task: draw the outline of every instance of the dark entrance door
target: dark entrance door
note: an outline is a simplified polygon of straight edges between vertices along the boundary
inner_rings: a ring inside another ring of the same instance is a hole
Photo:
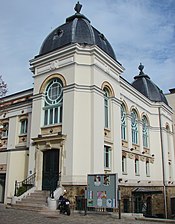
[[[147,203],[146,214],[148,216],[152,216],[152,198],[150,197],[147,198],[147,202],[146,205]]]
[[[171,198],[171,212],[173,219],[175,216],[175,198]]]
[[[130,205],[129,207],[130,202],[129,204],[129,199],[127,198],[126,197],[123,201],[124,213],[129,213],[129,209]]]
[[[143,203],[142,197],[140,195],[136,195],[138,196],[135,196],[134,208],[134,212],[137,213],[142,213],[142,209]]]
[[[54,191],[56,189],[58,180],[59,180],[59,150],[57,149],[54,149],[50,150],[43,152],[43,174],[42,189],[45,190]]]
[[[6,174],[0,174],[0,203],[3,203],[4,201],[5,186],[5,182]]]

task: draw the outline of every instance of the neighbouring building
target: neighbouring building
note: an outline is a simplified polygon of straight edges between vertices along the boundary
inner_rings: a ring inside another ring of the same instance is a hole
[[[155,215],[172,217],[175,213],[175,161],[173,137],[173,110],[169,105],[162,91],[153,83],[148,75],[144,73],[144,66],[140,63],[138,74],[134,78],[133,83],[129,83],[121,76],[125,68],[117,61],[114,51],[105,36],[92,26],[89,20],[80,11],[82,6],[77,2],[74,15],[67,18],[65,23],[50,33],[43,42],[38,55],[30,60],[30,68],[33,74],[34,86],[30,89],[1,98],[0,106],[1,110],[0,116],[1,126],[0,159],[0,202],[8,204],[15,193],[15,181],[22,181],[27,178],[34,177],[36,190],[54,190],[61,185],[65,187],[72,202],[76,201],[75,196],[82,195],[87,184],[87,174],[117,173],[121,195],[121,212],[128,212],[143,213],[143,204],[147,204],[144,213],[150,215]]]
[[[174,140],[174,152],[175,150],[175,88],[171,88],[173,89],[169,89],[169,93],[165,95],[167,99],[169,106],[172,108],[173,112],[172,121],[173,119],[172,129]],[[171,203],[171,214],[175,214],[175,200],[174,196],[171,195],[171,199],[170,197]]]

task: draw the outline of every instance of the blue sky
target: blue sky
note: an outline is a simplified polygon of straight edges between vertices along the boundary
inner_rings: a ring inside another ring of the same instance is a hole
[[[81,12],[91,21],[91,25],[104,34],[111,44],[115,52],[118,61],[124,66],[125,70],[122,75],[127,81],[132,82],[134,76],[139,73],[138,66],[141,62],[145,67],[144,72],[149,75],[152,80],[167,94],[170,88],[175,88],[175,0],[80,0],[80,2],[83,6]],[[0,10],[0,74],[8,85],[8,94],[15,93],[33,87],[33,80],[31,71],[29,69],[29,60],[38,54],[43,41],[50,32],[55,28],[64,23],[66,18],[74,14],[74,7],[77,1],[75,0],[20,0],[0,0],[1,5]]]

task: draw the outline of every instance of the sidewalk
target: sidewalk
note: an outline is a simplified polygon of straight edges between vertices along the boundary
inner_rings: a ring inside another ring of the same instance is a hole
[[[0,208],[0,224],[33,224],[65,224],[103,224],[101,223],[110,224],[146,224],[151,223],[158,224],[161,220],[165,223],[169,223],[173,221],[175,224],[175,220],[154,219],[142,218],[134,219],[133,217],[129,217],[120,219],[115,215],[99,213],[87,213],[87,215],[84,215],[84,213],[73,212],[70,216],[59,214],[59,211],[47,211],[40,212],[30,211],[20,210],[8,208],[8,209],[3,205],[1,203]]]
[[[175,220],[171,219],[165,219],[151,218],[146,218],[142,217],[144,218],[136,218],[136,220],[145,221],[154,222],[154,223],[156,222],[161,223],[159,222],[164,223],[175,223]]]

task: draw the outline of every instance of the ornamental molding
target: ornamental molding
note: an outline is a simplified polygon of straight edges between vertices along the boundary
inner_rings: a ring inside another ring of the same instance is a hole
[[[57,60],[59,59],[55,60],[51,61],[51,62],[37,68],[37,73],[35,74],[39,75],[50,71],[53,71],[59,68],[70,64],[74,62],[74,58],[72,55],[72,57],[61,59],[63,60]]]
[[[116,70],[116,73],[112,71],[112,70],[106,63],[102,62],[96,58],[94,60],[94,65],[95,65],[100,69],[102,70],[116,80],[119,81],[119,75]]]
[[[146,161],[146,157],[142,156],[140,156],[140,161],[145,162]]]
[[[133,153],[128,153],[128,158],[132,159],[136,158],[135,157]]]
[[[7,165],[5,164],[0,164],[0,172],[6,171],[7,169]]]

